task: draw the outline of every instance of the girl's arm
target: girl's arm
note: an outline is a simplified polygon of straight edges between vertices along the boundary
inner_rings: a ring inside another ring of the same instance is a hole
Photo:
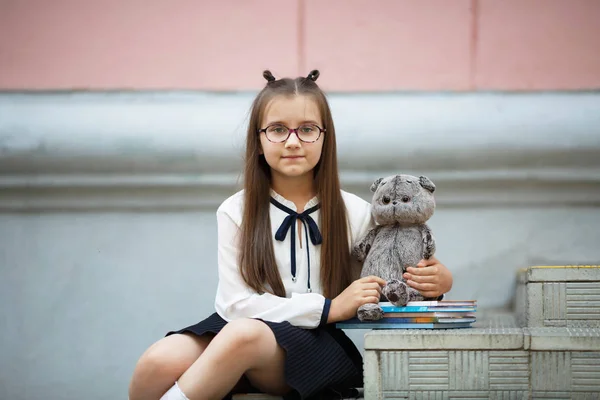
[[[219,280],[215,304],[216,311],[224,319],[228,321],[240,318],[257,318],[277,322],[287,321],[293,325],[304,328],[314,328],[327,322],[331,301],[320,294],[315,293],[293,294],[291,298],[282,298],[269,293],[258,294],[245,283],[239,270],[238,263],[239,248],[238,243],[239,227],[226,212],[219,210],[217,214],[218,230],[218,264]]]

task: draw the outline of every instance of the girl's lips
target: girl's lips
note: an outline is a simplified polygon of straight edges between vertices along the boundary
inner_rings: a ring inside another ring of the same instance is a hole
[[[303,157],[301,156],[285,156],[282,158],[287,159],[298,159]]]

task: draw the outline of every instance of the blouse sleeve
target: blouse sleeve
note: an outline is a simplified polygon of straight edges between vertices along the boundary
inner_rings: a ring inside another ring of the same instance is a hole
[[[287,321],[291,324],[303,328],[315,328],[320,325],[326,325],[331,301],[318,293],[292,294],[291,298],[280,297],[269,293],[259,294],[247,285],[243,279],[238,267],[239,239],[240,228],[224,210],[217,210],[218,236],[218,272],[219,280],[215,304],[216,311],[224,320],[229,321],[240,318],[258,318],[275,322]]]

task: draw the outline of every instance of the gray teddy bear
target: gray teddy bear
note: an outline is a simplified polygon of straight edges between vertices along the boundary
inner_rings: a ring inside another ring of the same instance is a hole
[[[435,186],[431,180],[423,176],[417,177],[409,175],[395,175],[375,180],[370,189],[374,194],[372,201],[372,214],[378,226],[368,232],[354,247],[353,254],[360,262],[364,261],[360,277],[375,275],[387,281],[387,285],[382,290],[383,295],[394,305],[405,306],[408,301],[424,300],[423,296],[415,289],[408,286],[402,276],[408,266],[415,267],[420,260],[429,258],[435,253],[435,242],[430,229],[425,223],[433,214],[435,209],[435,202],[433,194]],[[379,304],[370,304],[362,305],[358,310],[358,318],[362,321],[373,321],[383,318],[383,312]]]

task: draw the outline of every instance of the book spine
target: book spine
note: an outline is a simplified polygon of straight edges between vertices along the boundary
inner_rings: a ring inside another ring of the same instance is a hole
[[[447,307],[425,306],[407,306],[403,307],[389,306],[382,306],[383,313],[390,313],[413,312],[428,312],[432,311],[455,312],[475,312],[477,308],[471,307]]]
[[[346,322],[342,323],[337,323],[336,326],[342,329],[446,329],[467,328],[471,327],[471,323],[442,324],[432,323],[393,323],[389,324],[376,322],[367,324],[363,323],[353,323]]]
[[[389,312],[426,312],[430,310],[430,307],[426,306],[407,306],[403,307],[387,306],[382,306],[384,313]]]
[[[442,300],[443,301],[413,301],[409,302],[408,306],[441,306],[460,307],[465,306],[472,307],[476,307],[476,301],[454,301],[450,300],[446,301]]]
[[[427,323],[438,322],[438,318],[436,317],[409,317],[405,318],[388,318],[384,319],[385,323]],[[380,323],[383,321],[379,321]]]
[[[405,318],[428,317],[461,318],[475,318],[475,313],[471,311],[468,312],[416,312],[412,313],[408,312],[402,313],[388,312],[384,313],[384,318]]]

